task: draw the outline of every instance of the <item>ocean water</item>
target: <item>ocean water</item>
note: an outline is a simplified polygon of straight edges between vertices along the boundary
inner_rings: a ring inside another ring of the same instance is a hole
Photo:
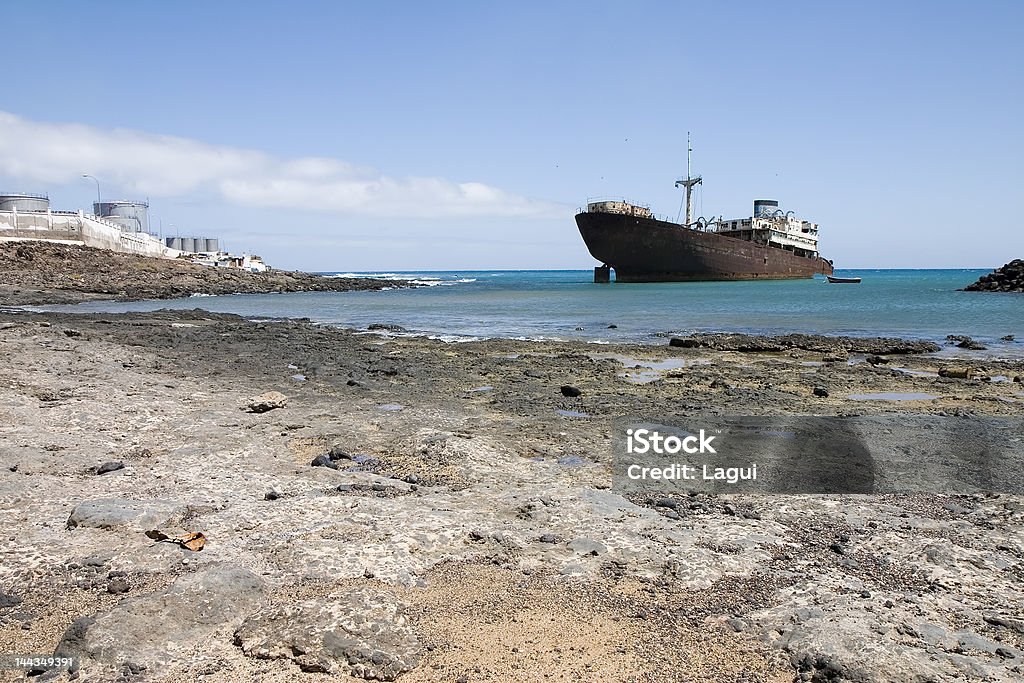
[[[943,341],[948,334],[967,334],[986,343],[1002,355],[1024,356],[1024,295],[956,291],[989,271],[968,270],[846,270],[836,274],[864,278],[858,285],[829,284],[823,278],[783,281],[625,284],[593,284],[591,271],[463,271],[354,274],[399,279],[410,278],[428,286],[375,292],[326,292],[262,295],[204,296],[172,301],[102,302],[44,308],[48,310],[111,312],[191,308],[268,318],[307,317],[319,322],[361,329],[376,322],[400,325],[411,333],[430,335],[453,341],[478,338],[581,339],[596,343],[630,342],[663,343],[665,335],[705,331],[732,331],[758,333],[804,332],[830,334],[898,336]],[[998,339],[1012,334],[1022,341],[1007,343]]]

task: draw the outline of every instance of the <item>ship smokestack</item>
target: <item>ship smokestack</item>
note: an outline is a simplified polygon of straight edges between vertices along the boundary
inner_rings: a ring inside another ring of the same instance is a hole
[[[779,202],[775,200],[769,200],[759,199],[754,201],[753,208],[753,216],[756,218],[769,218],[779,209]]]

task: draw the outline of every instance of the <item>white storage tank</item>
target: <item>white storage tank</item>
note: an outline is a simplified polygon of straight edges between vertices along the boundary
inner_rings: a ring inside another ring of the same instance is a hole
[[[118,200],[106,202],[94,202],[94,211],[95,215],[117,224],[124,232],[149,232],[148,213],[148,203],[144,202]]]
[[[19,193],[4,193],[0,195],[0,211],[37,212],[47,212],[50,208],[50,203],[47,195],[41,194]]]

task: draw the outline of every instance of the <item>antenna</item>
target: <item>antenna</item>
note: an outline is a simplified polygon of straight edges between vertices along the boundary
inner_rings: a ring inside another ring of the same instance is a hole
[[[691,155],[692,151],[691,140],[689,131],[687,131],[687,180],[691,179],[690,178],[691,170]]]

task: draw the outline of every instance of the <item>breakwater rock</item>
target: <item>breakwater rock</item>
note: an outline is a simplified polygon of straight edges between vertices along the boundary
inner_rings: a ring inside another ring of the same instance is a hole
[[[1023,292],[1024,292],[1024,259],[1015,259],[994,271],[981,277],[978,281],[966,287],[961,291]]]
[[[367,278],[333,278],[309,273],[273,270],[261,273],[253,273],[237,269],[208,267],[178,259],[160,259],[113,252],[84,246],[38,242],[0,242],[0,304],[19,305],[70,303],[99,299],[135,300],[140,299],[165,299],[185,297],[195,294],[275,293],[280,292],[374,290],[408,286],[405,282]]]

